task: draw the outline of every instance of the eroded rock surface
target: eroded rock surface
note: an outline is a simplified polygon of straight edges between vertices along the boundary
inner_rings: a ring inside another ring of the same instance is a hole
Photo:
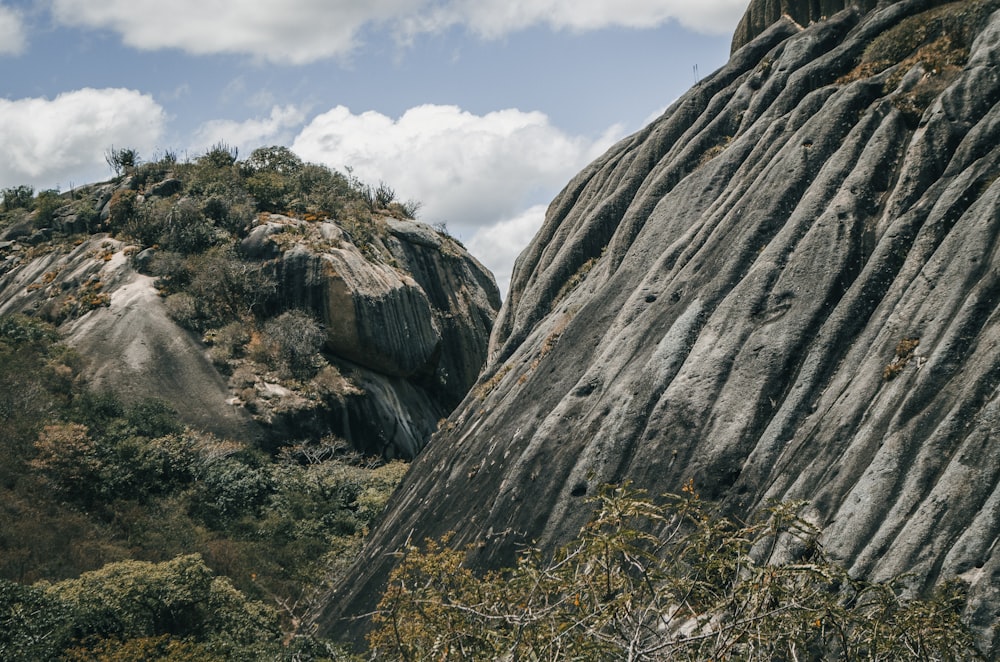
[[[491,361],[480,382],[413,466],[347,584],[326,613],[328,631],[358,633],[361,627],[339,619],[372,609],[398,549],[405,543],[455,531],[454,544],[481,543],[472,560],[483,566],[510,563],[520,543],[556,544],[575,534],[590,514],[586,499],[603,482],[631,481],[655,492],[676,491],[690,478],[702,494],[744,514],[773,499],[805,499],[806,516],[825,529],[825,547],[857,574],[876,579],[910,571],[915,591],[954,576],[968,582],[967,616],[986,650],[998,651],[994,625],[1000,617],[1000,399],[1000,15],[992,2],[937,3],[906,0],[867,12],[849,8],[806,28],[781,18],[643,130],[618,144],[570,182],[548,209],[546,222],[519,260],[491,340]],[[965,25],[950,33],[951,46],[918,40],[889,62],[870,46],[902,44],[919,26]]]
[[[734,34],[732,49],[734,53],[784,16],[799,24],[804,26],[814,22],[824,20],[843,10],[853,7],[865,12],[874,9],[880,0],[752,0]],[[883,5],[890,4],[892,0],[882,0]]]
[[[97,391],[113,390],[128,399],[159,398],[171,404],[188,424],[221,436],[245,439],[259,439],[262,433],[246,411],[228,404],[232,396],[225,381],[205,355],[205,348],[194,335],[180,328],[168,315],[152,278],[135,272],[129,264],[134,247],[101,235],[94,235],[68,250],[39,250],[34,257],[15,244],[6,248],[6,271],[0,275],[0,314],[19,312],[38,314],[52,321],[61,321],[66,340],[86,360],[85,379]]]
[[[269,304],[275,314],[298,307],[317,317],[327,337],[323,350],[327,363],[309,383],[300,383],[262,372],[251,361],[214,361],[204,338],[179,326],[171,316],[151,271],[157,251],[144,251],[103,234],[67,236],[68,228],[58,227],[38,243],[24,241],[35,233],[10,227],[0,240],[0,314],[27,312],[57,323],[87,364],[83,376],[94,389],[115,391],[127,400],[154,397],[168,402],[186,423],[216,435],[272,445],[336,434],[366,453],[413,458],[474,382],[485,360],[489,333],[501,299],[491,275],[457,243],[418,223],[388,218],[378,221],[383,231],[358,244],[333,222],[311,222],[275,215],[256,227],[242,243],[248,269],[260,269],[273,275],[279,292]],[[170,196],[177,180],[168,180],[151,188]]]

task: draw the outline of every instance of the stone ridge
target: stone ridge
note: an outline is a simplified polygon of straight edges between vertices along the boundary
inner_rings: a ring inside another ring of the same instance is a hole
[[[856,7],[862,11],[868,11],[876,7],[878,0],[752,0],[735,31],[731,47],[734,53],[784,16],[788,17],[802,26],[827,18],[849,7]]]
[[[263,213],[240,247],[246,273],[259,268],[275,277],[278,311],[294,308],[308,311],[323,324],[325,368],[311,381],[288,379],[238,357],[221,366],[210,354],[211,334],[201,336],[181,328],[173,318],[153,276],[146,269],[155,249],[138,252],[138,247],[75,224],[30,231],[33,220],[0,233],[0,314],[27,312],[57,323],[67,342],[87,361],[83,376],[94,390],[113,390],[127,400],[155,397],[171,405],[186,424],[222,437],[258,442],[267,447],[301,439],[318,440],[332,433],[367,454],[412,458],[424,447],[440,421],[462,400],[485,362],[489,334],[501,297],[490,273],[458,243],[421,223],[389,216],[372,218],[377,231],[367,246],[350,238],[334,221],[307,220]],[[97,209],[115,190],[132,185],[129,181],[95,186]],[[180,193],[170,179],[153,185],[149,191]]]
[[[866,13],[848,9],[804,28],[781,19],[735,53],[727,65],[695,86],[649,126],[616,145],[572,180],[550,206],[544,225],[520,258],[490,341],[490,363],[479,382],[413,465],[354,570],[324,615],[324,630],[359,637],[364,629],[341,618],[370,613],[401,546],[452,531],[455,545],[477,544],[470,561],[479,568],[510,564],[526,542],[550,548],[575,536],[590,514],[587,499],[601,483],[630,481],[655,493],[676,492],[691,478],[700,492],[740,517],[773,499],[807,501],[803,514],[825,530],[825,548],[857,575],[880,580],[906,571],[916,592],[955,576],[969,586],[965,613],[992,660],[1000,653],[1000,544],[1000,406],[1000,14],[997,0],[951,3],[906,0]]]

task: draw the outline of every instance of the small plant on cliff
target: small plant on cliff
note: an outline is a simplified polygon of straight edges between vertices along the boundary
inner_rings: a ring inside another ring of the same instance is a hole
[[[123,174],[130,174],[139,164],[140,159],[137,150],[130,148],[115,148],[113,145],[105,154],[105,160],[117,177]]]
[[[428,660],[563,659],[610,660],[773,660],[777,659],[956,660],[980,659],[969,633],[959,621],[960,600],[954,587],[945,587],[928,600],[902,600],[892,585],[858,582],[822,554],[816,529],[795,515],[797,504],[778,504],[747,524],[724,518],[700,500],[689,482],[680,495],[669,495],[661,502],[628,487],[603,487],[594,500],[595,514],[576,539],[547,556],[532,548],[522,554],[515,568],[478,575],[465,565],[465,552],[448,547],[448,538],[406,550],[377,609],[370,641],[376,659]]]
[[[919,344],[919,338],[904,338],[897,344],[892,361],[883,368],[883,379],[888,382],[896,378],[910,362]]]
[[[325,340],[325,333],[322,327],[313,316],[303,310],[293,309],[267,321],[264,325],[264,334],[268,339],[272,348],[269,360],[281,372],[299,378],[308,378],[315,374],[318,363],[318,354]]]

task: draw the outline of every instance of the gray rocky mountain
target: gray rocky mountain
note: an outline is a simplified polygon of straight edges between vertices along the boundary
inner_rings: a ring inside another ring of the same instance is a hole
[[[814,22],[823,20],[849,7],[856,7],[863,11],[869,11],[879,4],[878,0],[753,0],[735,30],[731,49],[734,53],[784,16],[801,25],[807,25]],[[892,0],[882,0],[883,5],[891,4]]]
[[[127,400],[155,397],[173,406],[185,423],[220,436],[274,445],[299,440],[317,440],[331,433],[348,441],[361,452],[412,458],[472,385],[485,361],[488,337],[501,298],[491,275],[454,240],[412,220],[385,215],[371,220],[364,241],[352,237],[333,221],[303,220],[275,214],[263,214],[240,246],[239,256],[206,258],[208,279],[228,280],[234,290],[252,281],[269,283],[267,295],[275,314],[288,308],[306,311],[320,322],[325,367],[313,379],[305,381],[264,369],[262,362],[219,357],[224,335],[241,337],[237,354],[246,352],[260,331],[243,322],[202,335],[183,328],[151,269],[156,253],[81,224],[70,211],[74,205],[90,208],[86,200],[67,201],[48,226],[39,229],[35,217],[0,234],[0,314],[27,312],[55,322],[87,364],[82,376],[94,390],[113,390]],[[74,198],[92,196],[94,209],[106,208],[114,190],[131,192],[131,180],[74,193]],[[182,196],[180,181],[169,179],[146,186],[145,197]]]
[[[363,626],[340,620],[372,609],[400,546],[453,531],[455,544],[479,543],[471,562],[485,568],[510,562],[521,544],[556,545],[576,533],[589,515],[587,499],[601,483],[629,481],[655,492],[676,491],[690,478],[704,497],[719,500],[735,513],[746,513],[773,499],[805,499],[804,516],[823,528],[826,549],[858,575],[880,580],[907,571],[914,591],[957,576],[969,587],[965,614],[986,649],[997,653],[1000,610],[1000,399],[1000,2],[904,0],[865,10],[856,6],[791,20],[767,2],[754,2],[743,24],[754,24],[726,66],[697,84],[650,126],[622,141],[573,179],[549,207],[545,224],[520,258],[490,341],[490,361],[478,384],[414,464],[355,568],[357,573],[330,602],[324,628],[357,637]]]

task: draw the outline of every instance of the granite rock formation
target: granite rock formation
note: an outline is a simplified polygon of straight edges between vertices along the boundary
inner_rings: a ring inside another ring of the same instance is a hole
[[[825,19],[849,7],[855,7],[862,11],[869,11],[879,5],[878,0],[753,0],[742,18],[735,31],[731,48],[734,53],[784,16],[803,26]],[[888,4],[893,0],[883,0],[882,5]]]
[[[268,446],[336,434],[364,453],[413,458],[474,382],[486,358],[487,340],[501,298],[491,275],[456,242],[415,221],[387,217],[372,220],[373,235],[355,239],[334,222],[266,215],[241,243],[245,269],[260,269],[275,280],[277,292],[269,304],[273,316],[290,309],[304,309],[317,318],[326,334],[323,352],[329,367],[320,376],[323,388],[280,383],[273,375],[254,373],[254,366],[222,366],[209,355],[210,339],[180,327],[170,313],[155,276],[148,274],[157,253],[98,232],[98,215],[82,223],[56,212],[52,226],[35,230],[37,218],[7,229],[0,236],[0,314],[23,312],[53,320],[86,362],[84,377],[92,388],[113,390],[128,400],[151,397],[167,401],[187,424],[220,436],[261,442]],[[93,209],[106,207],[113,191],[133,186],[129,180],[92,187]],[[147,187],[146,196],[177,196],[179,180],[168,179]]]
[[[967,617],[985,649],[997,653],[1000,605],[1000,445],[997,441],[1000,370],[1000,3],[903,0],[865,12],[853,6],[809,25],[783,17],[735,52],[728,64],[696,85],[647,128],[622,141],[573,179],[549,207],[545,223],[516,265],[511,290],[492,333],[489,364],[477,385],[415,463],[356,567],[358,575],[335,596],[326,614],[326,630],[357,636],[362,627],[339,619],[372,609],[397,550],[405,543],[454,531],[454,544],[480,543],[471,560],[484,568],[510,562],[521,544],[557,545],[576,533],[589,515],[586,498],[602,483],[628,480],[653,491],[675,491],[692,478],[701,494],[743,514],[773,499],[804,499],[804,515],[824,529],[826,549],[858,575],[878,579],[909,572],[916,592],[955,576],[968,584]]]

